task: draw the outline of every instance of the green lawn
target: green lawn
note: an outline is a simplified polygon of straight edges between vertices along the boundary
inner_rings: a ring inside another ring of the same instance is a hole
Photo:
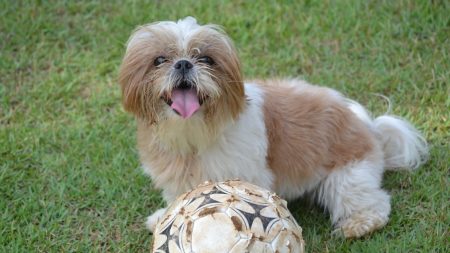
[[[392,100],[392,112],[410,120],[424,132],[431,146],[430,161],[414,173],[391,172],[385,175],[384,187],[392,194],[393,209],[390,222],[383,230],[360,240],[344,240],[330,236],[331,227],[328,217],[322,210],[300,201],[289,205],[303,229],[308,252],[450,252],[449,170],[450,164],[450,97],[450,5],[448,1],[302,1],[269,2],[229,1],[127,1],[12,1],[2,0],[0,7],[0,252],[149,252],[151,236],[142,226],[146,216],[163,205],[162,199],[140,169],[135,147],[135,125],[133,117],[123,111],[117,79],[118,69],[128,36],[137,25],[158,20],[176,19],[189,15],[196,16],[201,23],[220,23],[235,41],[243,63],[245,77],[300,76],[311,82],[333,87],[354,98],[378,114],[387,111],[386,101],[374,94],[384,94]]]

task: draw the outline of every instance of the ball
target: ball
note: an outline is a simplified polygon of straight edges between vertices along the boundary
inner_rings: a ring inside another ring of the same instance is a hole
[[[275,194],[260,187],[238,180],[231,180],[218,183],[206,182],[193,190],[182,195],[170,205],[156,227],[153,237],[153,252],[166,252],[175,253],[193,252],[197,253],[208,252],[228,252],[232,253],[245,252],[304,252],[304,242],[302,238],[302,230],[287,208],[287,202]]]

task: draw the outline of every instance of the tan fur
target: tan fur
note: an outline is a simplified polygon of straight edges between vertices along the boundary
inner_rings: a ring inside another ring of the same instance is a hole
[[[293,87],[287,80],[272,80],[259,82],[265,91],[265,121],[269,140],[268,163],[276,176],[275,188],[287,180],[298,183],[307,180],[319,170],[325,169],[326,173],[336,168],[340,168],[349,163],[361,159],[372,151],[375,141],[366,126],[350,111],[337,94],[329,89],[308,85]]]
[[[191,181],[198,182],[202,182],[201,169],[196,158],[196,154],[184,154],[179,152],[175,152],[167,149],[161,144],[161,140],[157,134],[155,134],[155,127],[150,127],[142,121],[138,121],[137,141],[140,158],[142,164],[151,165],[153,170],[152,177],[154,186],[157,188],[164,188],[164,183],[169,181],[182,182],[187,182]],[[186,191],[196,186],[197,185],[191,185],[183,184],[179,184],[179,186],[184,188],[175,189],[171,189],[172,192],[181,193]],[[173,198],[177,196],[167,196],[165,197]]]

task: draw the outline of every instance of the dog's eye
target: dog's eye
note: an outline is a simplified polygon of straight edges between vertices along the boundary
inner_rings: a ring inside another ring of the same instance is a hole
[[[163,63],[168,61],[164,56],[161,56],[157,57],[154,61],[154,65],[157,66],[161,65]]]
[[[213,65],[214,63],[213,59],[211,57],[207,56],[203,56],[199,58],[198,57],[198,62],[204,63],[209,65]]]

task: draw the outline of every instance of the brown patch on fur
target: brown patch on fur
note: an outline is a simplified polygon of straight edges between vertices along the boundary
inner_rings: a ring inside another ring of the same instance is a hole
[[[274,170],[276,177],[275,187],[286,181],[294,182],[298,184],[314,175],[314,171],[324,168],[328,171],[341,167],[353,161],[361,159],[372,150],[375,142],[367,127],[348,109],[344,102],[328,89],[309,85],[303,85],[298,82],[298,87],[290,85],[289,81],[273,80],[264,82],[262,87],[265,92],[264,112],[269,144],[267,160],[270,168]]]

